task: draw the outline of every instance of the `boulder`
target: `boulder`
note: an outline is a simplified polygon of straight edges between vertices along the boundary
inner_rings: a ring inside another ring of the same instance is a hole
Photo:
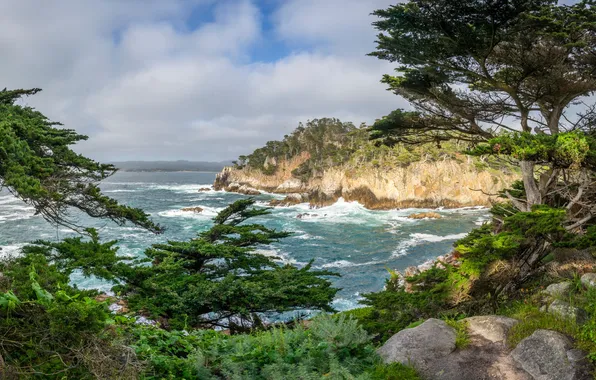
[[[236,191],[238,193],[246,195],[260,195],[261,193],[261,192],[253,188],[249,187],[245,185],[241,185]]]
[[[544,293],[548,294],[549,296],[556,297],[564,296],[564,295],[568,294],[571,284],[570,282],[560,282],[562,283],[558,283],[550,284],[544,291]]]
[[[548,312],[555,315],[565,319],[574,321],[578,324],[582,324],[586,322],[587,318],[587,313],[583,309],[573,306],[568,303],[564,301],[558,300],[554,300],[548,308]]]
[[[502,343],[506,342],[509,330],[516,324],[519,322],[515,319],[501,316],[476,316],[474,317],[467,318],[463,320],[468,323],[468,332],[472,335],[477,335],[491,342],[495,343],[497,342]]]
[[[202,192],[206,192],[211,191],[211,188],[205,187],[201,188],[197,191]]]
[[[196,206],[198,207],[192,207],[182,208],[181,211],[188,212],[192,212],[199,213],[203,211],[203,208]]]
[[[585,273],[581,278],[581,283],[585,286],[590,288],[591,287],[596,287],[596,273]]]
[[[435,360],[446,356],[455,350],[456,331],[442,320],[434,319],[429,319],[417,327],[402,330],[393,336],[381,347],[377,351],[386,363],[391,363],[398,362],[407,365],[411,365],[421,370],[428,368],[431,363]]]
[[[530,336],[521,341],[518,345],[511,353],[511,357],[527,372],[536,380],[580,380],[592,378],[589,372],[589,367],[585,359],[585,355],[577,350],[572,349],[571,341],[564,335],[555,331],[545,330],[537,330]]]
[[[303,185],[302,181],[296,178],[290,178],[277,187],[275,190],[276,193],[286,193],[299,191],[302,189]]]
[[[275,199],[269,202],[270,207],[271,206],[287,206],[296,205],[307,201],[308,199],[309,198],[304,199],[303,195],[298,193],[293,193],[288,195],[283,199],[281,200]]]
[[[439,214],[435,212],[423,212],[421,213],[417,213],[411,214],[407,217],[410,219],[439,219],[443,217]]]

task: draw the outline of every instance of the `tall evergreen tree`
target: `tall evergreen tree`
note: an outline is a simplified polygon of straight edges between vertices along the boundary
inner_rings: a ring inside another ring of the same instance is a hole
[[[379,30],[377,50],[370,55],[399,64],[396,75],[385,75],[382,81],[395,93],[407,99],[416,110],[408,112],[399,110],[375,123],[373,137],[386,139],[388,143],[402,142],[409,143],[438,142],[453,139],[468,141],[478,146],[472,153],[506,155],[518,162],[523,183],[517,190],[506,191],[504,195],[518,211],[527,212],[542,204],[567,210],[562,226],[567,232],[580,233],[585,226],[593,223],[596,215],[596,192],[594,171],[596,164],[594,126],[596,106],[588,98],[596,89],[596,9],[590,0],[571,5],[560,5],[551,0],[411,0],[373,13],[380,18],[373,25]],[[533,242],[520,259],[523,266],[522,274],[533,268],[546,253],[553,237],[543,237]]]
[[[118,171],[113,165],[102,164],[74,152],[70,147],[80,141],[86,140],[87,136],[81,135],[70,129],[56,128],[62,124],[50,120],[40,112],[30,107],[19,104],[19,100],[26,96],[35,95],[41,89],[19,90],[0,90],[0,188],[5,188],[20,199],[34,207],[36,212],[50,222],[76,229],[80,227],[68,210],[77,209],[92,217],[107,218],[119,224],[130,222],[157,233],[163,229],[151,221],[148,215],[141,210],[123,205],[101,193],[97,183]]]

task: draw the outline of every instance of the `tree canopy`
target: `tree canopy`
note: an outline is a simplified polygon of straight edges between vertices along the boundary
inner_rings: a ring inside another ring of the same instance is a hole
[[[180,328],[224,326],[232,328],[249,328],[260,322],[257,313],[281,312],[306,309],[332,311],[330,304],[338,290],[334,288],[327,277],[337,275],[333,272],[312,269],[312,262],[302,268],[278,263],[277,258],[261,254],[256,249],[288,236],[289,233],[276,231],[259,224],[246,223],[249,219],[268,214],[268,210],[252,208],[254,200],[247,199],[237,201],[221,211],[214,220],[215,224],[196,238],[188,241],[169,241],[164,244],[156,244],[145,251],[145,256],[130,263],[130,258],[118,256],[115,241],[102,243],[95,232],[91,230],[91,239],[69,238],[57,243],[41,241],[25,249],[28,254],[40,254],[55,263],[57,268],[68,273],[78,269],[86,274],[117,282],[114,290],[126,298],[130,308],[162,321],[163,325]]]
[[[530,213],[545,206],[563,210],[562,227],[568,232],[582,234],[594,221],[596,214],[595,137],[596,105],[589,98],[596,89],[596,9],[591,1],[581,1],[573,5],[560,5],[551,0],[412,0],[373,12],[380,19],[373,24],[380,32],[377,38],[377,49],[370,55],[399,64],[396,75],[385,75],[382,80],[392,91],[408,100],[415,110],[397,110],[374,123],[372,136],[390,144],[402,142],[416,144],[457,139],[470,142],[473,148],[467,152],[474,155],[494,155],[504,157],[518,164],[522,181],[501,194],[514,207],[510,212]],[[539,235],[533,242],[522,247],[521,263],[529,269],[536,265],[548,252],[553,236]]]
[[[62,124],[50,120],[40,112],[30,107],[19,104],[19,100],[26,96],[35,95],[41,89],[17,90],[6,90],[0,91],[0,188],[5,187],[15,196],[34,207],[36,212],[50,222],[72,228],[79,228],[76,218],[70,213],[70,209],[77,209],[93,217],[109,219],[121,225],[127,222],[131,222],[153,232],[161,232],[162,228],[151,221],[148,215],[139,209],[121,205],[115,200],[102,194],[98,186],[99,182],[114,174],[118,170],[112,165],[99,163],[73,151],[70,147],[80,141],[86,140],[87,136],[81,135],[70,129],[56,128]]]

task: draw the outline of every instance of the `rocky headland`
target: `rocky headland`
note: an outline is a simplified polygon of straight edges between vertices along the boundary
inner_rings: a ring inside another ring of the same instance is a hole
[[[227,167],[217,175],[214,185],[214,190],[223,190],[252,195],[262,191],[287,195],[286,199],[273,201],[272,206],[285,206],[307,202],[313,207],[322,207],[335,203],[340,197],[347,201],[356,201],[370,209],[423,208],[455,208],[475,206],[489,206],[498,192],[517,179],[517,174],[478,166],[474,159],[463,155],[439,161],[424,161],[414,162],[405,167],[379,168],[366,164],[356,169],[347,165],[328,168],[318,175],[305,180],[297,178],[292,173],[310,158],[307,152],[290,159],[277,162],[277,170],[272,174],[267,174],[260,170],[248,167],[239,168]]]

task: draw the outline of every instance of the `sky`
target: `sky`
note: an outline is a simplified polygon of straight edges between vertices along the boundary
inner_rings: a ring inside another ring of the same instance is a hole
[[[405,101],[387,91],[380,81],[383,74],[392,72],[394,65],[365,55],[376,48],[372,11],[397,2],[386,0],[69,0],[54,1],[21,0],[0,2],[0,71],[6,88],[42,88],[43,92],[24,101],[52,119],[89,136],[89,140],[77,145],[76,150],[100,161],[141,160],[230,160],[253,151],[269,140],[278,140],[310,118],[332,117],[356,123],[371,122],[395,109],[408,106]]]

